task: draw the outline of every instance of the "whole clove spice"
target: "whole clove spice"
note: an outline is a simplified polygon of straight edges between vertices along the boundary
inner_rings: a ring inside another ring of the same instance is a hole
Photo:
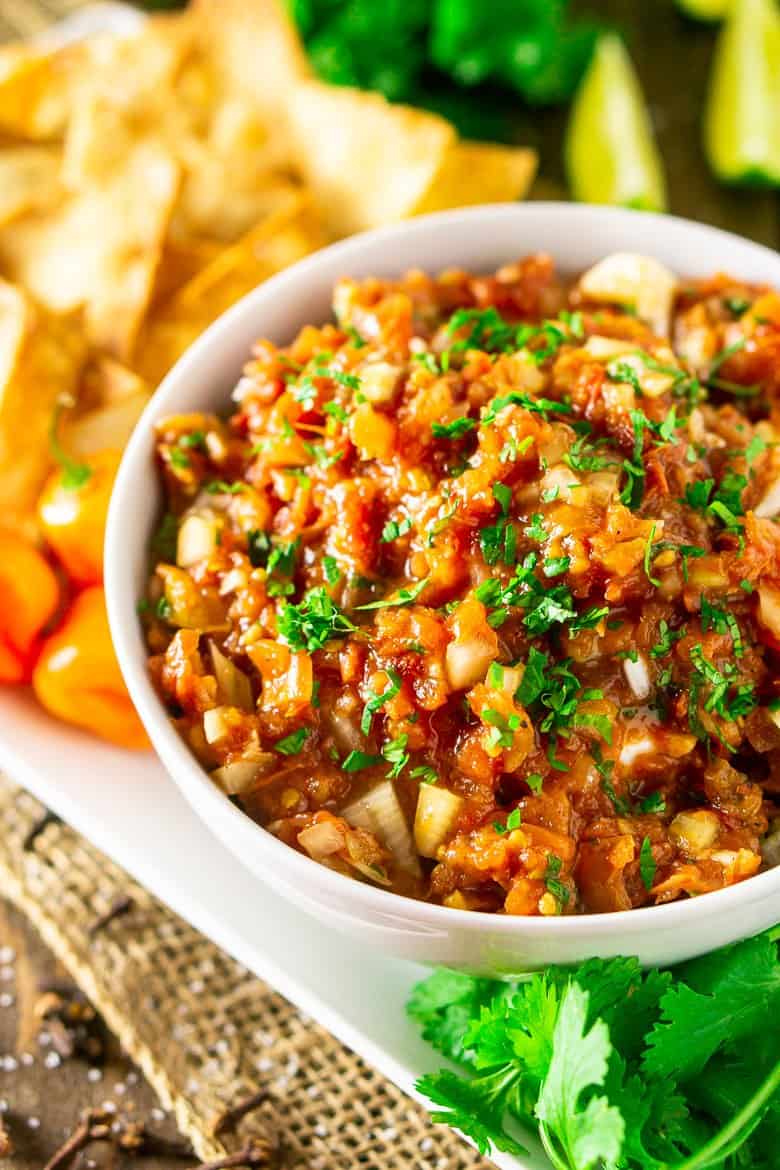
[[[211,1125],[211,1130],[215,1137],[227,1131],[234,1130],[238,1122],[255,1110],[269,1098],[266,1090],[260,1090],[235,1104],[224,1108]]]
[[[134,908],[134,899],[129,895],[121,895],[114,900],[107,910],[97,916],[88,928],[89,938],[94,938],[112,922],[116,919],[125,915]]]
[[[52,1048],[64,1061],[78,1056],[93,1063],[100,1063],[104,1059],[106,1039],[105,1028],[102,1021],[86,997],[75,986],[59,981],[45,986],[33,1009],[36,1016],[49,1035]]]
[[[187,1142],[170,1141],[147,1130],[144,1122],[118,1120],[114,1114],[102,1109],[90,1109],[82,1114],[77,1126],[45,1166],[43,1170],[66,1170],[74,1159],[93,1142],[106,1142],[116,1151],[138,1155],[188,1159],[193,1157],[193,1149]]]
[[[253,1170],[273,1170],[281,1165],[281,1149],[277,1143],[264,1138],[252,1138],[246,1146],[239,1150],[213,1161],[197,1165],[193,1170]]]
[[[25,853],[31,850],[36,840],[45,830],[49,825],[58,824],[62,824],[62,819],[55,813],[51,810],[47,809],[32,825],[22,841],[22,849]]]

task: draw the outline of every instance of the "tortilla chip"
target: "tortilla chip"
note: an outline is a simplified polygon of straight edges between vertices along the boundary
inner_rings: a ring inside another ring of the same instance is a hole
[[[49,435],[54,408],[61,395],[75,394],[86,349],[78,316],[58,316],[38,305],[18,287],[0,280],[0,498],[3,502],[5,521],[21,527],[28,522],[51,463]]]
[[[130,151],[141,141],[152,141],[178,161],[182,169],[182,183],[170,230],[180,237],[207,237],[232,243],[281,203],[276,188],[290,185],[289,144],[279,124],[271,130],[252,102],[243,97],[223,95],[209,59],[192,41],[190,24],[186,19],[174,38],[175,25],[163,24],[162,53],[151,32],[127,39],[116,53],[104,52],[95,70],[87,77],[79,93],[67,135],[64,173],[67,184],[76,189],[107,183]],[[114,76],[130,70],[135,78],[133,86],[115,85]]]
[[[203,237],[179,237],[172,230],[165,244],[156,276],[151,305],[151,311],[169,299],[199,272],[214,260],[223,250],[225,246],[221,242]]]
[[[156,386],[186,349],[224,311],[274,273],[322,246],[326,240],[309,195],[297,194],[290,197],[287,207],[270,216],[238,242],[222,252],[151,317],[138,342],[134,365],[152,386]]]
[[[11,45],[0,48],[0,131],[22,139],[44,140],[53,138],[62,133],[68,116],[73,91],[84,56],[84,48],[77,44],[50,52],[21,45]]]
[[[250,99],[259,113],[273,118],[285,114],[290,93],[297,82],[311,76],[312,71],[300,39],[280,0],[193,0],[191,9],[204,50],[208,53],[218,77],[221,91],[227,94],[242,94]]]
[[[197,157],[181,158],[185,175],[172,229],[188,235],[208,235],[228,243],[235,241],[265,217],[284,205],[290,190],[289,146],[280,128],[270,131],[247,102],[234,98],[215,107],[206,136],[202,141]]]
[[[0,226],[28,212],[42,210],[53,205],[62,197],[63,191],[60,179],[61,153],[57,147],[24,145],[0,148]]]
[[[414,209],[413,214],[418,214],[481,203],[495,203],[519,200],[526,195],[535,175],[537,160],[536,151],[525,148],[459,140],[446,154],[430,186]]]
[[[137,34],[127,37],[104,36],[90,40],[88,67],[84,71],[74,101],[66,137],[64,167],[64,180],[74,191],[93,184],[110,182],[117,167],[140,140],[148,137],[166,140],[169,152],[173,154],[177,136],[192,133],[191,123],[204,119],[203,102],[211,98],[200,91],[193,94],[189,103],[175,100],[174,93],[195,52],[192,25],[186,16],[149,18]]]
[[[457,137],[450,123],[434,114],[388,103],[381,95],[316,82],[305,82],[296,87],[289,104],[293,139],[299,166],[321,207],[327,228],[335,235],[342,236],[404,218],[415,211],[431,187]]]
[[[11,279],[22,284],[50,308],[64,313],[84,304],[87,336],[91,343],[120,358],[129,355],[145,314],[176,194],[179,177],[178,167],[165,153],[146,143],[135,148],[109,184],[90,188],[70,198],[53,214],[26,216],[0,230],[0,268]]]
[[[60,429],[61,442],[70,455],[78,459],[109,449],[120,450],[124,447],[150,397],[148,385],[133,371],[112,359],[100,354],[93,354],[84,369],[79,390],[77,410],[67,414]]]

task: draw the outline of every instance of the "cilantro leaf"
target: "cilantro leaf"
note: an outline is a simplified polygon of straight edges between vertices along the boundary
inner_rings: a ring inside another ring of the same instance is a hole
[[[420,1078],[416,1083],[415,1088],[436,1104],[445,1108],[430,1112],[433,1120],[449,1124],[471,1139],[481,1154],[487,1155],[492,1147],[501,1151],[520,1155],[527,1153],[526,1149],[505,1131],[503,1123],[504,1111],[503,1097],[518,1073],[503,1070],[468,1080],[456,1073],[446,1070]]]
[[[589,996],[577,983],[570,983],[563,994],[553,1036],[553,1052],[548,1071],[542,1085],[536,1108],[542,1142],[554,1165],[582,1170],[603,1166],[610,1170],[616,1170],[621,1153],[625,1131],[625,1123],[621,1114],[604,1096],[587,1095],[590,1090],[604,1085],[610,1057],[613,1051],[606,1025],[600,1020],[588,1028],[587,1021]]]
[[[780,1010],[780,965],[777,959],[777,948],[765,934],[685,964],[679,971],[679,980],[666,991],[661,1001],[661,1018],[648,1037],[648,1050],[642,1065],[646,1074],[660,1078],[671,1077],[682,1083],[697,1075],[715,1053],[727,1043],[732,1045],[751,1035],[758,1035],[775,1024]]]

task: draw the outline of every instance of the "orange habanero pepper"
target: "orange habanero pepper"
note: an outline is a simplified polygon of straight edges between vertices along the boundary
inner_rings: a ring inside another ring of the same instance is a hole
[[[148,747],[148,740],[125,687],[111,642],[103,588],[94,585],[77,596],[59,628],[45,642],[33,674],[33,685],[38,699],[47,710],[57,717],[86,729],[111,742],[127,748],[142,749]]]
[[[107,450],[90,456],[86,462],[77,464],[68,462],[53,472],[46,484],[38,501],[38,517],[44,536],[71,579],[78,585],[100,584],[103,577],[103,548],[106,518],[111,491],[121,457],[119,451]]]
[[[59,585],[52,567],[35,547],[17,535],[0,529],[0,682],[29,682],[36,653],[41,644],[40,634],[55,612],[59,603]]]

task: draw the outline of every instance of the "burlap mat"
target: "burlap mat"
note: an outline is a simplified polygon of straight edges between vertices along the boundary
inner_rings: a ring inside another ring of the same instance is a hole
[[[268,1139],[269,1148],[282,1147],[285,1167],[318,1170],[492,1170],[450,1131],[432,1127],[424,1112],[315,1023],[176,916],[67,825],[51,822],[25,847],[25,842],[46,811],[35,799],[0,776],[0,890],[26,914],[140,1067],[201,1158],[211,1158],[243,1148],[251,1135]],[[265,1090],[268,1099],[229,1133],[214,1134],[224,1110]],[[131,908],[96,932],[96,920],[124,897],[132,900]]]

